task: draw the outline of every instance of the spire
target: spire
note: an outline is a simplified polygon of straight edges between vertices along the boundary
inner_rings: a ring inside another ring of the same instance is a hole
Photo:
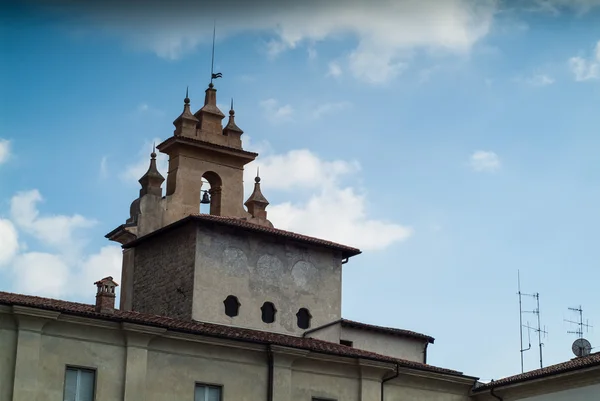
[[[152,150],[150,164],[148,171],[138,180],[142,187],[140,190],[140,197],[147,194],[150,194],[158,196],[162,196],[162,192],[161,185],[165,180],[158,170],[156,164],[156,160],[155,145]]]
[[[273,227],[271,223],[267,218],[266,207],[270,204],[261,192],[260,184],[261,178],[260,179],[258,168],[257,170],[257,175],[255,179],[254,189],[252,193],[244,205],[248,208],[248,212],[250,213],[252,217],[249,221],[256,223],[254,224],[264,225],[269,227]]]
[[[196,127],[198,123],[198,119],[192,114],[190,110],[189,87],[186,87],[186,96],[184,100],[184,109],[182,113],[173,123],[175,127],[174,135],[179,135],[191,137],[196,137]]]
[[[227,124],[223,131],[224,136],[225,135],[236,134],[240,135],[243,134],[243,130],[240,129],[235,123],[235,112],[233,106],[233,97],[231,100],[231,107],[229,113],[229,119]]]

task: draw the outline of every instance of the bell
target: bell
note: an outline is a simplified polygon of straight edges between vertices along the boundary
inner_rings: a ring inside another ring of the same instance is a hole
[[[209,191],[203,191],[203,195],[201,200],[201,204],[210,204],[211,202],[208,192]]]

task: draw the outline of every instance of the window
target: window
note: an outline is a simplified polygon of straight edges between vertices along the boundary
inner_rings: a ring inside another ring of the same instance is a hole
[[[65,377],[64,396],[63,401],[94,401],[95,383],[95,370],[77,368],[71,367],[67,367]]]
[[[351,347],[353,346],[353,342],[348,340],[340,340],[340,344],[346,346]]]
[[[275,320],[275,315],[277,311],[273,303],[269,302],[265,302],[261,308],[262,314],[262,321],[266,323],[273,323]]]
[[[237,298],[238,297],[232,296],[234,295],[230,295],[223,301],[225,308],[225,314],[230,317],[234,317],[238,315],[239,311],[240,304]]]
[[[310,321],[312,317],[308,309],[304,308],[300,308],[296,315],[297,317],[297,324],[299,328],[304,329],[308,329],[310,326]]]
[[[220,386],[200,384],[196,384],[194,397],[194,401],[221,401],[221,397],[222,387]]]

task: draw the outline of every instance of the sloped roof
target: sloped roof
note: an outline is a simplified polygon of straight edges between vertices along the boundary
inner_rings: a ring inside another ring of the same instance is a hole
[[[363,323],[346,319],[341,319],[341,323],[342,327],[346,327],[359,329],[372,331],[380,333],[400,336],[426,340],[430,343],[434,343],[434,338],[430,336],[412,331],[403,329],[380,326]]]
[[[600,352],[596,352],[585,357],[574,358],[568,361],[543,368],[508,377],[482,384],[479,384],[472,392],[477,392],[508,385],[542,378],[596,366],[600,366]]]
[[[93,305],[5,292],[0,292],[0,304],[26,306],[59,312],[68,314],[118,322],[125,322],[139,324],[205,336],[255,343],[277,345],[306,350],[320,353],[353,358],[360,358],[385,362],[395,363],[402,367],[467,378],[471,378],[458,371],[437,367],[431,365],[395,358],[312,338],[307,338],[235,327],[200,322],[192,320],[175,319],[163,316],[144,314],[138,312],[117,310],[109,314],[96,312]]]
[[[275,228],[258,225],[239,218],[213,215],[207,214],[193,214],[191,215],[128,243],[123,248],[133,247],[146,239],[176,227],[190,221],[195,221],[203,223],[215,223],[220,225],[243,229],[248,231],[273,235],[284,238],[311,245],[333,249],[342,252],[344,258],[354,256],[362,253],[359,249],[317,238]]]

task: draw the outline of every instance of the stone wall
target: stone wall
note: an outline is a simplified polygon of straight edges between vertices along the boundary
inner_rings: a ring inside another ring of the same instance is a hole
[[[307,308],[312,316],[310,327],[317,327],[341,318],[341,254],[325,248],[307,247],[270,235],[251,234],[223,227],[198,226],[194,292],[193,318],[197,320],[298,335],[306,331],[298,327],[296,315],[300,308]],[[239,315],[232,318],[225,314],[223,302],[230,295],[237,297],[240,304]],[[275,321],[269,324],[262,321],[261,308],[265,302],[272,302],[277,310]]]
[[[192,314],[194,263],[194,257],[196,250],[196,232],[192,223],[179,227],[163,235],[159,235],[149,238],[135,247],[133,283],[132,307],[134,311],[151,314],[162,315],[178,318],[190,319]]]

